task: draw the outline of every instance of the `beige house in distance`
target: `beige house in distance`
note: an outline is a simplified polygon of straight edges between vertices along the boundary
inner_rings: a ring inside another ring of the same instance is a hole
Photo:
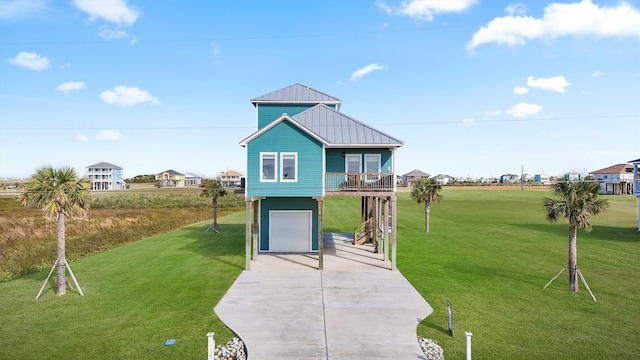
[[[241,179],[243,176],[242,174],[236,171],[232,170],[228,170],[219,174],[218,179],[223,187],[240,187],[241,185]]]
[[[159,187],[185,187],[185,175],[176,171],[172,170],[167,170],[155,175],[155,179],[158,183]]]

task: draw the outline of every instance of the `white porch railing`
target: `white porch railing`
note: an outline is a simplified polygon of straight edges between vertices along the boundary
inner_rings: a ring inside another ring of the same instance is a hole
[[[325,186],[326,192],[389,192],[394,190],[395,181],[394,180],[394,173],[326,173],[325,182]]]

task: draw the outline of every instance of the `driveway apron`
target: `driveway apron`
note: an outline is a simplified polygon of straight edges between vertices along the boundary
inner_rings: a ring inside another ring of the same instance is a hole
[[[308,263],[310,255],[259,255],[256,263],[271,264],[252,271],[243,271],[236,281],[214,309],[219,318],[245,342],[249,359],[425,359],[416,339],[416,325],[434,311],[399,271],[391,271],[382,266],[372,265],[356,256],[379,256],[365,247],[350,246],[344,239],[334,241],[328,233],[326,243],[331,251],[325,252],[325,271],[313,270]],[[334,264],[335,271],[326,264]],[[342,259],[330,259],[333,255]]]

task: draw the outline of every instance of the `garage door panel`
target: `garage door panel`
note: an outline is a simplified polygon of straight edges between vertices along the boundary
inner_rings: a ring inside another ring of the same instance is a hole
[[[270,250],[274,252],[307,252],[311,251],[311,211],[275,211],[270,211]]]

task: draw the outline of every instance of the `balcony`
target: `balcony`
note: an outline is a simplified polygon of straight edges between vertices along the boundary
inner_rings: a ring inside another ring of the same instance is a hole
[[[395,187],[394,174],[390,173],[326,173],[325,180],[325,191],[326,195],[344,195],[365,196],[369,193],[394,192]]]

